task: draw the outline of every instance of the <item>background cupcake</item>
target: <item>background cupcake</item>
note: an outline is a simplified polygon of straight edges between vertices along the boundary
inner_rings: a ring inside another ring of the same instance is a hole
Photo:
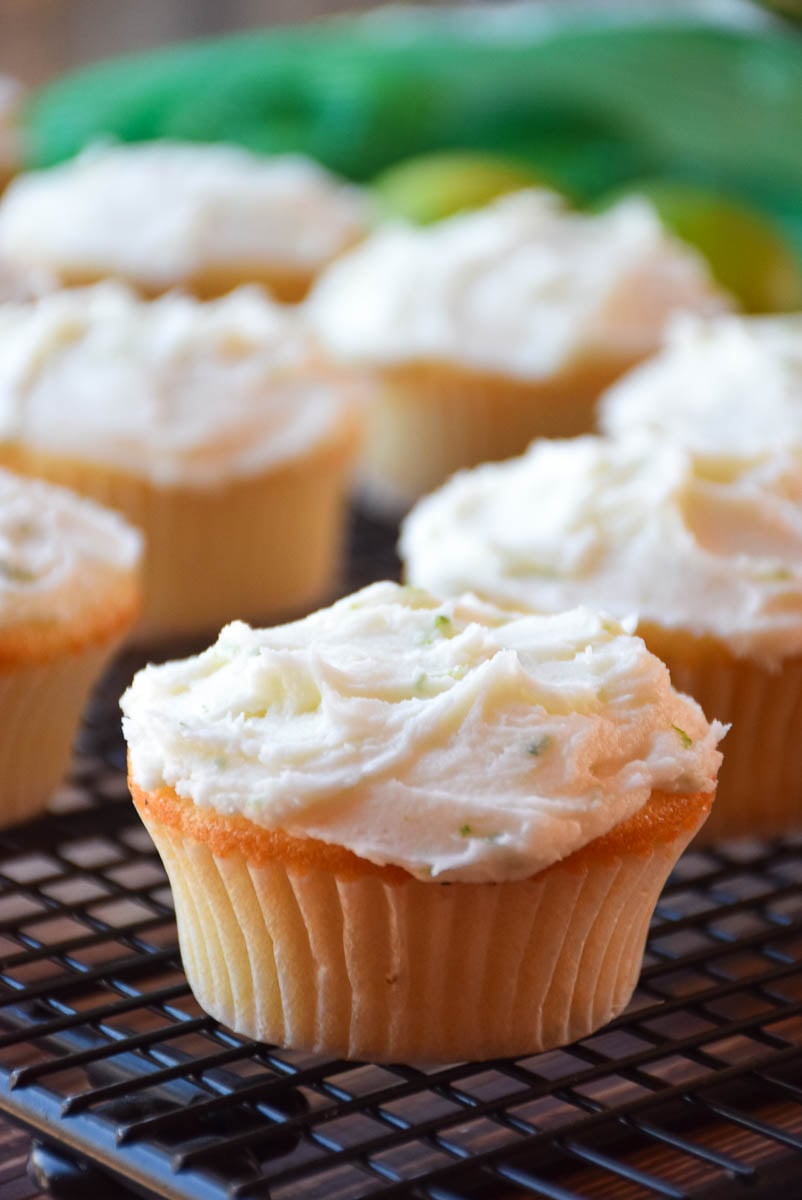
[[[793,452],[740,463],[725,455],[700,467],[685,450],[642,438],[609,440],[589,437],[569,441],[535,442],[523,458],[461,474],[419,505],[405,523],[401,544],[408,580],[450,595],[470,588],[505,605],[551,612],[579,603],[592,603],[619,616],[637,613],[637,627],[650,649],[669,665],[674,685],[694,695],[708,714],[731,723],[717,806],[704,836],[778,831],[802,822],[802,760],[797,732],[802,715],[802,461]]]
[[[291,612],[326,595],[335,583],[340,560],[348,479],[359,436],[354,382],[322,362],[295,319],[253,288],[207,304],[177,295],[146,303],[115,284],[47,296],[35,305],[6,305],[0,312],[0,461],[19,470],[69,485],[122,511],[146,533],[145,605],[139,633],[146,638],[211,630],[237,614],[254,619]]]
[[[615,623],[583,610],[550,617],[510,615],[471,599],[443,603],[426,593],[384,582],[293,624],[259,631],[234,623],[203,655],[141,671],[122,700],[134,800],[171,877],[185,969],[201,1006],[243,1034],[316,1052],[377,1060],[451,1061],[536,1051],[589,1033],[625,1006],[637,979],[648,922],[666,874],[709,810],[716,781],[718,727],[709,727],[696,703],[674,692],[664,666]]]
[[[281,300],[300,300],[322,267],[365,234],[369,210],[361,192],[303,156],[260,156],[238,147],[161,141],[136,145],[97,144],[66,164],[20,176],[0,203],[0,253],[24,265],[46,268],[70,286],[111,278],[122,280],[151,296],[179,286],[203,298],[216,297],[244,283],[263,283]]]
[[[138,571],[142,548],[140,535],[120,517],[64,490],[0,470],[0,824],[6,825],[31,817],[44,809],[49,797],[64,775],[76,726],[92,685],[138,614],[140,599]]]
[[[802,459],[802,314],[762,317],[725,314],[705,319],[686,315],[671,323],[664,349],[611,387],[600,400],[600,426],[611,435],[639,432],[661,441],[672,441],[688,450],[700,470],[720,470],[728,460],[735,465],[755,463],[774,453],[791,451]]]
[[[535,435],[569,436],[593,429],[597,396],[618,375],[658,347],[667,317],[683,307],[707,311],[724,304],[700,257],[665,233],[646,202],[631,199],[596,217],[570,212],[549,191],[527,190],[502,198],[479,212],[458,216],[424,229],[397,225],[380,230],[324,273],[308,302],[310,317],[330,351],[342,360],[373,369],[377,392],[370,406],[362,474],[368,498],[379,507],[401,509],[459,468],[520,453]]]

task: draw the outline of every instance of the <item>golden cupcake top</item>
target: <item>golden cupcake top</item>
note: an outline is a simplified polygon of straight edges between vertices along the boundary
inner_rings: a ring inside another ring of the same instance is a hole
[[[37,303],[0,306],[0,441],[125,470],[162,486],[185,484],[210,485],[232,477],[247,476],[295,459],[327,440],[351,410],[356,388],[351,378],[333,370],[322,359],[294,311],[275,304],[256,288],[242,289],[207,304],[176,293],[147,303],[119,284],[109,283],[47,295]]]
[[[380,582],[301,620],[271,629],[253,629],[239,622],[226,626],[215,644],[198,656],[143,669],[121,700],[133,782],[147,792],[167,785],[181,797],[225,814],[242,814],[257,824],[345,847],[373,863],[399,865],[420,879],[481,881],[524,878],[573,852],[641,809],[655,789],[685,793],[713,790],[721,755],[715,748],[723,727],[708,723],[696,702],[673,691],[666,667],[621,625],[584,608],[550,617],[503,612],[470,596],[444,601],[420,589]]]
[[[501,198],[480,211],[459,215],[424,228],[396,224],[383,227],[330,267],[319,280],[308,302],[310,317],[330,350],[343,358],[365,363],[442,362],[524,378],[547,377],[581,357],[636,358],[656,349],[668,317],[681,309],[715,311],[725,304],[700,256],[665,233],[653,208],[641,199],[629,199],[596,216],[570,211],[551,191],[528,189]]]
[[[601,402],[601,424],[605,432],[615,435],[636,431],[663,441],[668,440],[686,448],[706,472],[721,475],[744,464],[756,463],[776,453],[792,452],[802,458],[802,314],[765,317],[724,315],[704,319],[686,314],[671,325],[665,348],[646,363],[632,371],[606,392]]]
[[[241,264],[258,270],[276,266],[316,269],[364,235],[368,213],[363,193],[302,156],[261,156],[235,146],[158,141],[138,144],[96,144],[66,163],[17,177],[0,203],[0,254],[71,276],[118,275],[148,287],[162,288],[207,270]]]
[[[644,622],[717,639],[737,654],[770,663],[802,651],[802,458],[792,451],[754,460],[730,460],[714,471],[677,445],[636,436],[614,440],[589,436],[565,441],[535,441],[523,457],[458,474],[414,509],[402,527],[401,550],[409,581],[450,595],[469,589],[503,603],[551,613],[578,604],[594,604],[618,616],[635,615]]]
[[[52,626],[67,628],[95,611],[100,617],[110,594],[116,593],[121,583],[129,583],[139,570],[143,547],[142,536],[118,514],[65,489],[0,469],[0,641],[4,650],[8,648],[8,636],[20,627],[35,631],[39,626],[46,635]]]

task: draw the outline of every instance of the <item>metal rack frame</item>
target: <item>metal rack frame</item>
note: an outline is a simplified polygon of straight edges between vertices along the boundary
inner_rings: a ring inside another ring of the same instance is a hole
[[[127,801],[115,697],[136,663],[123,659],[95,698],[79,739],[70,780],[57,799],[56,813],[0,835],[0,1108],[39,1139],[38,1170],[74,1160],[86,1196],[106,1196],[110,1177],[141,1195],[190,1200],[359,1200],[371,1196],[469,1200],[515,1194],[562,1200],[729,1200],[802,1194],[802,837],[780,844],[740,843],[687,853],[670,881],[656,914],[639,988],[627,1013],[594,1036],[561,1050],[516,1061],[453,1065],[436,1070],[335,1062],[251,1043],[218,1025],[197,1008],[178,959],[169,889],[154,849]],[[392,546],[386,530],[361,522],[353,582],[393,572]]]

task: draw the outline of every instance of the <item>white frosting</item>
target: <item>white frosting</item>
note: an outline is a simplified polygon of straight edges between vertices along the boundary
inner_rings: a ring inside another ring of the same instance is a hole
[[[14,78],[0,74],[0,169],[4,172],[17,169],[21,153],[19,130],[20,110],[24,93],[23,85]]]
[[[38,622],[70,624],[75,618],[103,604],[107,592],[138,568],[142,553],[142,536],[117,514],[62,488],[0,470],[0,630]]]
[[[238,622],[224,628],[216,644],[199,656],[141,670],[122,699],[133,780],[145,790],[168,785],[198,805],[348,848],[371,862],[398,864],[418,877],[476,881],[525,878],[600,836],[641,808],[654,789],[684,792],[711,790],[721,757],[714,746],[724,730],[708,725],[697,703],[673,691],[666,668],[619,625],[581,608],[555,617],[509,615],[469,597],[443,603],[424,592],[381,582],[293,624],[258,631]]]
[[[736,654],[773,664],[785,656],[802,653],[802,458],[784,453],[756,462],[729,463],[720,471],[707,471],[680,448],[636,437],[615,441],[585,436],[571,441],[537,441],[523,457],[461,473],[419,504],[403,526],[401,546],[409,581],[449,595],[472,589],[499,602],[550,612],[586,602],[620,616],[635,613],[643,620],[720,639]]]
[[[686,316],[672,324],[664,352],[628,374],[603,396],[600,421],[605,431],[616,435],[639,430],[662,440],[670,440],[688,449],[708,471],[725,471],[731,463],[754,463],[777,452],[792,451],[802,459],[802,315],[765,317],[723,316],[707,320]]]
[[[316,163],[299,156],[265,157],[231,145],[199,145],[162,141],[131,145],[95,145],[65,164],[19,176],[11,185],[0,204],[0,253],[57,271],[119,275],[147,286],[166,287],[207,268],[251,263],[256,270],[277,267],[316,269],[365,233],[367,205],[358,189],[337,179]]]
[[[0,306],[0,439],[124,469],[165,486],[180,483],[211,485],[234,476],[249,475],[305,453],[330,437],[350,400],[351,383],[315,359],[315,351],[294,310],[279,308],[256,289],[242,289],[210,304],[173,293],[148,304],[118,285],[110,283],[53,294],[32,305]]]
[[[0,259],[0,304],[33,300],[57,289],[58,281],[48,272],[40,268],[26,268],[19,264]]]
[[[586,215],[567,211],[552,192],[532,189],[505,196],[480,211],[458,216],[426,228],[388,225],[331,266],[319,280],[307,304],[311,318],[329,349],[345,359],[378,365],[404,361],[442,361],[524,377],[546,377],[574,359],[586,356],[640,357],[657,348],[666,319],[679,309],[716,310],[724,305],[701,258],[665,234],[653,209],[643,199],[626,200],[601,215]]]

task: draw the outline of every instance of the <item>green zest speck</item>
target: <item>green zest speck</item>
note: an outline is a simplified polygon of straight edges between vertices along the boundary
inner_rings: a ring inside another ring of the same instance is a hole
[[[220,755],[214,758],[214,762],[215,766],[219,769],[225,769],[228,764],[228,759],[224,756]]]
[[[427,685],[428,679],[427,675],[424,673],[420,673],[416,678],[413,685],[415,692],[422,693],[425,689]]]
[[[537,757],[544,753],[550,747],[552,739],[549,735],[544,735],[539,738],[529,743],[526,748],[527,754]]]
[[[462,837],[471,837],[473,834],[473,830],[471,824],[464,824],[460,827],[459,832]]]
[[[11,582],[22,583],[33,583],[37,578],[35,573],[23,567],[15,565],[9,562],[0,560],[0,574],[6,579]]]
[[[677,733],[684,748],[689,749],[693,744],[693,740],[686,731],[675,724],[672,724],[671,728]]]

